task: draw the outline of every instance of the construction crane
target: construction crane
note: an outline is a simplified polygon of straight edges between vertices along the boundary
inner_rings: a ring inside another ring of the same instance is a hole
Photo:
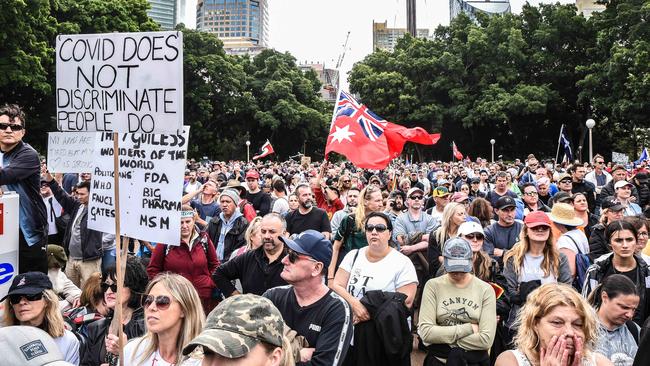
[[[347,48],[348,40],[349,42],[350,31],[348,31],[346,37],[343,47],[342,53],[340,55],[336,64],[335,70],[336,69],[337,71],[340,67],[344,59]]]

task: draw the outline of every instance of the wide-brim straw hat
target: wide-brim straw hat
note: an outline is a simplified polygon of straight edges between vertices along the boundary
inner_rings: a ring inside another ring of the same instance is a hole
[[[567,203],[555,203],[552,208],[551,212],[549,216],[551,220],[556,223],[568,226],[580,226],[584,224],[583,220],[577,217],[573,206]]]

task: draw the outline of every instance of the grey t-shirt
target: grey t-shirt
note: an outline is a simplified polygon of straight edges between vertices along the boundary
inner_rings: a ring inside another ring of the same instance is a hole
[[[542,263],[545,255],[535,256],[531,255],[530,253],[525,253],[524,260],[520,276],[519,282],[527,282],[535,280],[540,280],[542,284],[558,282],[556,276],[551,272],[549,276],[545,276],[542,267]]]
[[[599,322],[597,341],[595,347],[595,351],[602,354],[610,360],[616,366],[632,366],[638,349],[636,341],[625,324],[622,325],[611,331],[606,328]]]

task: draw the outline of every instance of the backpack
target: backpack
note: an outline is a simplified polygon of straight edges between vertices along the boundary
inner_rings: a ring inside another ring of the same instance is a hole
[[[578,252],[575,257],[575,263],[576,273],[572,284],[575,289],[579,292],[581,292],[586,279],[586,274],[588,269],[591,264],[591,260],[588,255],[583,253],[578,245],[574,239],[570,236],[566,235],[575,245]]]

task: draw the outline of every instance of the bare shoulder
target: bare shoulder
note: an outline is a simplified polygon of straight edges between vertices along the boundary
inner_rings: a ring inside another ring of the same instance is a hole
[[[518,365],[518,362],[513,352],[509,350],[501,353],[496,360],[495,365],[496,366],[514,366]]]
[[[595,353],[596,365],[597,366],[613,366],[613,363],[605,356],[599,353]]]

